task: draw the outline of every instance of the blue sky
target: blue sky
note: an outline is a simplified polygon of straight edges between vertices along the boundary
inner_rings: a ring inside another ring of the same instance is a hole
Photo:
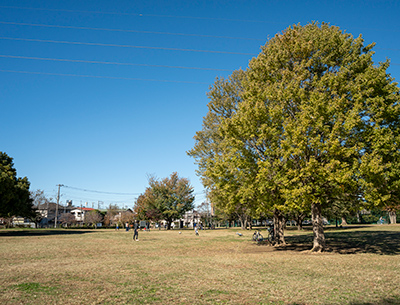
[[[204,200],[203,187],[195,173],[196,165],[185,153],[194,145],[193,135],[202,127],[202,120],[207,112],[207,92],[217,77],[228,77],[235,69],[246,68],[250,59],[258,54],[268,38],[295,23],[305,24],[313,21],[328,22],[356,36],[362,34],[366,43],[376,42],[374,61],[379,62],[389,58],[392,64],[388,71],[395,79],[400,80],[400,1],[153,1],[98,1],[0,0],[0,150],[13,157],[18,176],[28,176],[32,190],[41,189],[50,197],[56,197],[57,184],[63,184],[61,203],[72,199],[75,206],[88,201],[88,206],[105,206],[112,202],[131,207],[138,194],[144,192],[149,174],[162,178],[176,171],[183,177],[189,178],[195,189],[197,205]]]

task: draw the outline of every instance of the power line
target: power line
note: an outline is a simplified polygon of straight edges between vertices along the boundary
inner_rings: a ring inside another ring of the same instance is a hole
[[[141,17],[145,17],[168,18],[190,19],[199,20],[210,20],[221,21],[240,22],[257,23],[280,24],[288,24],[281,22],[274,22],[261,20],[241,19],[218,18],[210,17],[181,16],[173,15],[148,14],[138,13],[130,13],[99,11],[70,10],[66,9],[61,9],[39,8],[28,7],[6,6],[0,6],[0,8],[18,9],[25,10],[50,11],[58,12],[79,13],[93,14],[116,15],[120,15]]]
[[[175,51],[194,52],[213,53],[221,54],[244,55],[249,55],[254,56],[258,54],[250,53],[233,52],[223,51],[204,50],[194,49],[185,49],[177,48],[155,47],[146,46],[124,45],[117,44],[95,43],[84,42],[64,41],[51,40],[35,39],[24,38],[6,37],[0,37],[0,39],[6,40],[23,41],[36,42],[55,43],[62,44],[85,45],[95,46],[118,47],[128,48],[145,49],[162,50]]]
[[[128,30],[122,29],[100,28],[73,26],[56,25],[40,24],[24,23],[14,22],[10,22],[0,21],[0,24],[17,25],[26,26],[43,27],[54,28],[73,29],[84,30],[107,31],[118,32],[137,33],[148,34],[169,35],[182,36],[197,37],[212,38],[225,39],[248,40],[261,41],[265,41],[264,39],[254,38],[239,37],[223,36],[210,35],[200,34],[176,33],[172,32],[164,32],[150,31]]]
[[[13,9],[25,10],[48,11],[58,12],[77,13],[93,14],[112,15],[135,16],[140,18],[144,17],[167,18],[185,19],[202,20],[224,21],[233,22],[256,23],[286,25],[290,24],[290,22],[283,22],[271,21],[248,19],[239,19],[223,18],[207,17],[199,16],[201,17],[193,16],[186,16],[170,15],[154,14],[132,13],[115,12],[105,11],[92,11],[76,10],[62,9],[40,8],[29,7],[7,6],[0,6],[0,8]],[[372,28],[368,28],[352,27],[354,29],[365,30],[369,30],[391,32],[399,32],[399,30],[394,29]]]
[[[80,188],[68,186],[64,185],[65,188],[67,188],[82,191],[96,193],[106,194],[117,195],[140,195],[140,193],[127,193],[109,192],[99,191],[95,190],[91,190]]]
[[[66,62],[81,63],[100,64],[111,65],[134,66],[149,67],[164,68],[181,69],[194,70],[213,71],[232,72],[235,70],[229,69],[208,68],[194,67],[176,66],[147,64],[127,63],[114,62],[100,61],[82,60],[68,59],[52,58],[32,57],[28,56],[6,55],[0,54],[0,58],[26,59],[33,60],[51,61]],[[391,61],[390,65],[400,65],[399,63],[392,63]],[[76,75],[62,74],[68,76],[78,76]],[[41,73],[39,72],[31,72],[34,73]],[[90,77],[88,76],[81,76],[84,77]],[[9,71],[12,72],[17,72],[15,71]],[[156,81],[161,81],[159,80],[153,80]],[[24,71],[27,73],[29,71]]]
[[[134,66],[155,67],[167,68],[184,69],[200,70],[217,71],[226,71],[231,72],[234,70],[226,69],[205,68],[197,67],[172,66],[164,65],[141,64],[131,63],[110,62],[104,61],[97,61],[83,60],[65,59],[53,58],[31,57],[26,56],[4,55],[0,55],[1,58],[27,59],[33,60],[54,61],[66,62],[83,63],[99,64],[116,65]]]
[[[78,77],[90,78],[105,79],[126,80],[142,81],[159,82],[183,83],[192,84],[196,84],[209,85],[209,83],[203,82],[180,81],[172,80],[149,79],[138,78],[118,77],[105,76],[87,75],[74,74],[52,73],[42,72],[28,71],[6,70],[0,69],[0,72],[13,73],[29,74],[40,75],[61,76]]]

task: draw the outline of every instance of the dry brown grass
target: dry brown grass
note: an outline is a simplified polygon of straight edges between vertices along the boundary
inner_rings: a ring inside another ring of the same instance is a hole
[[[256,245],[251,240],[252,231],[242,232],[244,236],[235,235],[236,230],[201,231],[197,238],[192,231],[155,231],[139,233],[140,242],[132,241],[132,232],[105,230],[85,231],[71,230],[67,231],[41,230],[20,231],[0,230],[0,304],[225,304],[400,304],[400,226],[372,226],[346,230],[327,230],[327,238],[332,251],[320,254],[311,254],[303,250],[311,248],[310,232],[287,231],[289,246],[279,249],[266,245]]]

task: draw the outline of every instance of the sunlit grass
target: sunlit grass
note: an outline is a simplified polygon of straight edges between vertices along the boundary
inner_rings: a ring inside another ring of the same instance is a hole
[[[139,232],[139,242],[133,242],[131,232],[108,230],[76,231],[33,230],[29,231],[0,230],[0,265],[2,272],[0,279],[0,304],[207,304],[400,304],[400,226],[370,226],[344,230],[328,229],[326,233],[330,251],[322,254],[311,254],[305,250],[311,248],[312,236],[309,230],[300,233],[292,230],[287,231],[288,248],[277,248],[266,245],[257,245],[251,241],[252,232],[244,231],[242,236],[235,235],[237,229],[201,231],[199,237],[189,230],[159,231]]]

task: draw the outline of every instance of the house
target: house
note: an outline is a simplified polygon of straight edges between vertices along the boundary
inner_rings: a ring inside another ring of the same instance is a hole
[[[64,206],[56,203],[52,202],[46,202],[48,203],[37,205],[39,206],[33,207],[37,210],[35,211],[40,214],[42,218],[39,224],[40,227],[50,227],[54,226],[55,219],[56,217],[56,212],[57,214],[57,220],[60,216],[60,214],[64,213],[68,213],[71,211],[72,207],[68,205]]]
[[[180,226],[184,226],[188,228],[195,228],[193,227],[201,222],[201,215],[197,211],[193,209],[194,210],[188,211],[186,212],[180,220]]]
[[[16,216],[12,218],[12,226],[15,227],[28,227],[35,228],[35,222],[31,221],[29,218]]]
[[[85,218],[85,214],[91,211],[93,211],[96,209],[92,208],[75,207],[71,209],[70,212],[75,218],[76,221],[79,222],[84,222]]]

